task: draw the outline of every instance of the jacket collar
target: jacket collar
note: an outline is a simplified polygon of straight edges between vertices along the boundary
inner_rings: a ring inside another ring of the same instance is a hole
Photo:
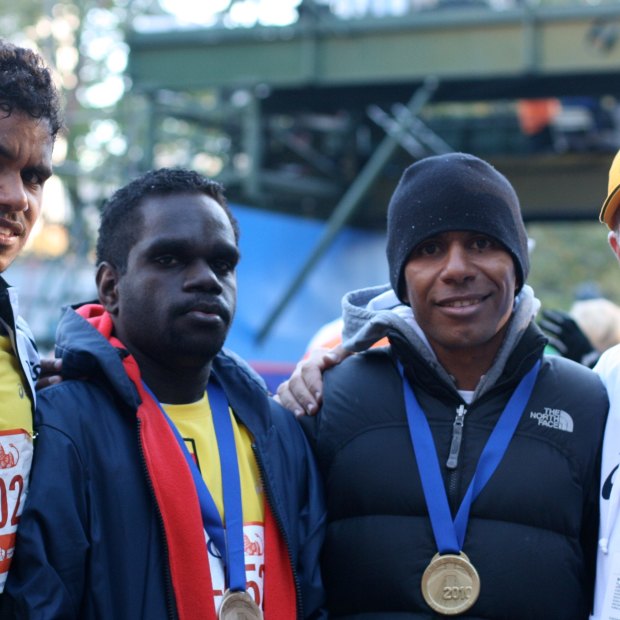
[[[343,335],[345,348],[355,351],[365,350],[382,337],[387,336],[393,344],[398,356],[404,356],[404,361],[414,352],[416,357],[437,377],[453,391],[456,391],[454,381],[438,361],[424,334],[418,325],[411,307],[400,303],[394,296],[394,305],[390,307],[384,304],[377,310],[373,301],[389,293],[389,285],[385,285],[351,292],[343,298],[344,321],[345,325]],[[514,308],[505,337],[491,368],[480,380],[474,394],[474,400],[478,398],[491,389],[500,379],[508,362],[521,339],[532,323],[540,307],[540,303],[529,286],[525,285],[515,300]]]

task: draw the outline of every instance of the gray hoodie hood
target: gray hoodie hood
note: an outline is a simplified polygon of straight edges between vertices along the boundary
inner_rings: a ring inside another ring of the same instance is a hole
[[[417,323],[411,307],[401,303],[389,284],[352,291],[344,296],[342,302],[344,326],[343,331],[343,346],[348,350],[356,352],[364,351],[390,332],[399,332],[446,383],[456,390],[454,380],[439,363],[425,335]],[[473,397],[474,400],[490,389],[501,375],[508,357],[524,332],[536,315],[540,307],[540,303],[529,286],[525,285],[515,299],[515,305],[503,343],[489,372],[481,377]]]

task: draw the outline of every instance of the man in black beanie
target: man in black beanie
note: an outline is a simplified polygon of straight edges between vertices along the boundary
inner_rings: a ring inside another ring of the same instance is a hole
[[[387,218],[388,222],[387,254],[391,282],[402,298],[402,271],[413,250],[425,239],[434,237],[444,232],[458,230],[484,233],[499,241],[513,259],[517,278],[521,287],[526,279],[529,269],[527,237],[517,196],[509,181],[487,162],[468,154],[453,153],[446,155],[426,158],[406,169],[390,201]]]
[[[598,522],[597,497],[601,441],[608,403],[601,381],[587,368],[560,357],[543,355],[546,340],[533,321],[539,305],[526,281],[529,269],[527,237],[516,194],[507,179],[489,164],[471,155],[456,153],[423,159],[405,170],[388,208],[387,254],[391,284],[348,293],[343,300],[344,348],[354,354],[326,373],[319,415],[300,419],[313,443],[327,488],[328,530],[322,564],[331,618],[415,618],[420,620],[455,615],[472,619],[515,620],[586,620],[591,610]],[[293,410],[308,404],[308,377],[317,377],[312,358],[278,394],[283,404]],[[367,351],[371,344],[386,336],[391,346]],[[310,388],[316,398],[322,387],[314,382]]]

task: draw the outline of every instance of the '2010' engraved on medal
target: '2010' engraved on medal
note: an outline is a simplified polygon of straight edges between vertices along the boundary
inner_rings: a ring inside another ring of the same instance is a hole
[[[445,586],[443,589],[443,596],[444,600],[467,600],[471,598],[473,593],[473,588],[470,586]]]
[[[424,572],[421,585],[422,594],[427,604],[434,610],[445,615],[456,615],[469,609],[475,604],[480,592],[480,581],[476,570],[465,553],[461,552],[456,554],[435,555]]]

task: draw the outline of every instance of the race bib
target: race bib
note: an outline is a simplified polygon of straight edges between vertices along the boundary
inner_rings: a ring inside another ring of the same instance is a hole
[[[264,526],[260,524],[244,524],[243,530],[244,534],[244,546],[246,581],[246,591],[251,595],[258,606],[263,609],[264,560]],[[205,531],[205,536],[208,552],[214,597],[215,609],[219,609],[226,587],[224,568],[221,557],[217,549]]]
[[[0,591],[3,590],[14,551],[16,532],[20,516],[22,512],[28,489],[29,475],[32,462],[33,450],[33,442],[30,434],[22,430],[11,430],[9,431],[0,431]]]

